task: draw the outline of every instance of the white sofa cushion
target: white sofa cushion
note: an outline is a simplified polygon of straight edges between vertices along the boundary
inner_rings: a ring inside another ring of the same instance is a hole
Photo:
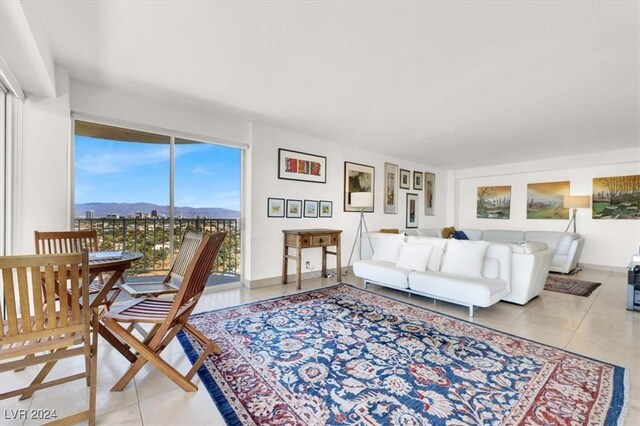
[[[522,253],[529,254],[548,249],[547,243],[534,241],[530,241],[522,244],[508,244],[512,249],[513,253]]]
[[[363,260],[354,263],[353,268],[354,275],[355,275],[368,281],[382,283],[387,286],[403,289],[407,289],[409,287],[408,280],[408,276],[413,270],[395,267],[395,264],[381,261],[369,260]]]
[[[524,241],[525,237],[525,233],[523,231],[513,230],[484,230],[482,233],[482,240],[486,241],[501,242],[520,242]]]
[[[440,270],[445,248],[448,240],[440,238],[424,237],[407,237],[407,242],[411,243],[422,244],[428,245],[432,247],[427,266],[427,270],[434,271],[438,271]]]
[[[484,262],[482,273],[482,277],[489,279],[497,279],[500,274],[500,264],[498,260],[490,257],[485,257]]]
[[[464,277],[457,274],[451,274],[440,272],[425,271],[425,272],[414,271],[409,276],[409,283],[411,290],[440,298],[483,307],[489,306],[502,297],[502,293],[506,294],[507,285],[503,280],[495,279]]]
[[[427,267],[428,261],[433,247],[429,245],[405,242],[402,246],[398,260],[395,265],[396,267],[420,271],[425,271]]]
[[[405,237],[401,234],[380,234],[377,239],[377,244],[374,250],[372,260],[388,262],[395,264],[398,260],[401,248]]]
[[[443,260],[441,271],[447,273],[477,278],[482,277],[484,259],[489,243],[484,241],[455,240],[448,240],[446,251],[446,255]]]

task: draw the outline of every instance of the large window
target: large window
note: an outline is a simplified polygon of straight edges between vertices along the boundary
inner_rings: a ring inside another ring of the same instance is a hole
[[[144,256],[135,266],[134,274],[162,278],[166,273],[179,246],[180,236],[186,229],[201,232],[226,231],[227,238],[214,267],[210,285],[238,281],[240,274],[240,185],[241,149],[164,135],[75,120],[75,228],[80,229],[97,229],[101,248],[107,250],[125,250],[142,252]]]

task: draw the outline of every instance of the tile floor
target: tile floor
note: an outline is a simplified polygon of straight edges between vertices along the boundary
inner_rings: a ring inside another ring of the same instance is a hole
[[[626,312],[626,274],[585,269],[574,277],[604,283],[588,298],[545,292],[525,306],[520,306],[501,302],[487,309],[478,309],[473,322],[626,367],[628,371],[630,395],[625,425],[640,425],[640,312]],[[197,376],[195,380],[200,389],[194,393],[186,393],[150,366],[146,366],[122,392],[110,392],[110,388],[125,370],[128,363],[101,340],[99,351],[97,412],[97,423],[101,425],[220,425],[225,423]],[[60,417],[86,408],[87,389],[83,381],[75,381],[58,387],[40,391],[28,400],[20,401],[16,398],[0,401],[0,422],[3,426],[23,424],[30,425],[37,422],[10,420],[12,409],[55,409]],[[197,310],[204,311],[237,305],[297,292],[294,285],[283,286],[279,285],[253,290],[241,288],[209,292],[202,297]],[[466,308],[412,295],[410,302],[468,320]],[[5,390],[14,389],[32,378],[34,366],[22,372],[3,373],[0,379],[0,389]],[[186,372],[190,366],[178,342],[174,342],[164,351],[164,358],[170,360],[181,372]],[[317,278],[303,281],[303,290],[333,285],[335,281]],[[371,290],[402,300],[409,300],[406,293],[369,285]],[[51,374],[80,367],[82,360],[59,362]],[[360,280],[349,275],[344,281],[361,286]]]

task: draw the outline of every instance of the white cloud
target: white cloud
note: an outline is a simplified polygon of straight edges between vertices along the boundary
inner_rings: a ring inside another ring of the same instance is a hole
[[[211,174],[208,170],[201,166],[196,166],[192,171],[193,174],[202,175],[209,175]]]

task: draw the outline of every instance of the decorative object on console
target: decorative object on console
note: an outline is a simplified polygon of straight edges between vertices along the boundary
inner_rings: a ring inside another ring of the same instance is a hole
[[[268,198],[268,202],[267,217],[285,217],[285,199],[281,198]]]
[[[317,218],[318,216],[318,201],[312,200],[304,200],[304,217],[307,218]]]
[[[585,297],[589,297],[593,291],[599,287],[601,283],[580,280],[568,278],[562,278],[552,275],[548,275],[545,283],[544,290],[579,296]]]
[[[385,178],[384,186],[385,190],[384,199],[384,213],[391,214],[398,214],[398,208],[397,194],[398,190],[398,166],[390,163],[385,163],[384,168],[384,180]]]
[[[406,228],[418,228],[418,194],[412,193],[406,193]]]
[[[422,190],[423,188],[423,176],[422,172],[414,171],[413,174],[413,190]]]
[[[400,173],[399,186],[400,189],[410,189],[411,181],[411,172],[408,170],[404,169],[400,169]]]
[[[364,208],[364,212],[374,212],[374,203],[373,201],[375,185],[375,167],[345,161],[344,166],[344,212],[363,212],[360,206],[354,205],[350,195],[357,193],[371,193],[371,202],[368,206]]]
[[[324,218],[330,218],[332,217],[333,205],[332,201],[330,201],[320,200],[319,205],[319,217]]]
[[[253,424],[438,424],[617,424],[624,419],[626,385],[624,368],[531,341],[343,284],[336,286],[194,315],[189,318],[189,323],[221,348],[222,354],[211,356],[197,372],[228,424],[237,426]],[[203,345],[188,333],[180,333],[178,338],[192,364],[204,350]],[[401,353],[406,362],[389,365]],[[269,374],[265,374],[265,358],[269,358]],[[297,368],[290,368],[294,355]],[[497,390],[493,395],[480,390]]]
[[[626,176],[602,177],[593,179],[593,192],[592,215],[593,219],[640,219],[640,175],[630,175]]]
[[[359,248],[359,259],[362,260],[362,240],[363,232],[366,232],[368,242],[372,252],[373,252],[373,246],[370,237],[364,214],[367,208],[372,207],[374,201],[372,192],[354,192],[350,194],[351,205],[355,208],[360,208],[360,216],[359,223],[353,245],[350,254],[345,273],[347,273],[357,244]]]
[[[431,216],[435,215],[435,192],[436,184],[435,179],[436,177],[434,173],[425,172],[424,176],[425,184],[425,195],[424,199],[425,209],[425,215]]]
[[[528,184],[527,189],[527,219],[557,219],[564,220],[569,219],[569,210],[563,207],[563,197],[570,194],[570,181],[563,181],[561,182],[549,182]]]
[[[279,148],[278,153],[278,178],[281,179],[320,183],[326,183],[326,166],[327,162],[326,157]]]
[[[286,218],[302,218],[302,200],[287,199],[286,204]]]
[[[586,195],[575,195],[573,196],[564,196],[563,201],[563,207],[567,209],[572,209],[572,215],[570,220],[565,230],[566,233],[573,222],[573,232],[576,233],[576,213],[578,208],[590,208],[590,196]]]
[[[477,218],[504,219],[510,219],[511,186],[486,186],[477,188]]]

